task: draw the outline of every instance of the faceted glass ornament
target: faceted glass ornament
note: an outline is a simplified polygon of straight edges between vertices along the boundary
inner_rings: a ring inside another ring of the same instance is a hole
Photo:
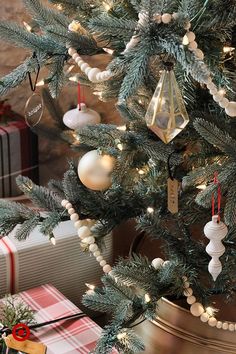
[[[169,143],[173,138],[183,130],[188,123],[189,119],[183,99],[180,90],[176,81],[175,75],[173,70],[164,70],[162,73],[156,89],[148,107],[145,117],[146,122],[148,127],[165,143]]]

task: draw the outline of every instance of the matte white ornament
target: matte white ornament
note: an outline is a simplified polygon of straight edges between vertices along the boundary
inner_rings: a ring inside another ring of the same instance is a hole
[[[163,265],[164,261],[164,260],[160,258],[157,258],[153,259],[151,263],[154,268],[157,269],[158,269]]]
[[[209,272],[212,276],[214,281],[215,281],[222,270],[222,265],[219,259],[223,254],[225,252],[225,248],[221,241],[227,235],[228,231],[227,227],[222,221],[218,222],[218,216],[214,215],[211,221],[206,224],[204,228],[204,233],[207,238],[211,240],[210,241],[206,248],[206,252],[212,257],[211,261],[209,262],[208,269]]]
[[[78,175],[82,183],[88,188],[99,191],[105,190],[109,188],[112,182],[111,178],[111,174],[113,170],[115,163],[115,159],[109,155],[100,155],[97,150],[92,150],[85,154],[80,160],[78,166]]]
[[[226,114],[231,117],[236,117],[236,102],[232,101],[230,101],[225,110]]]
[[[190,311],[192,315],[197,317],[201,316],[204,312],[204,308],[201,303],[195,302],[197,303],[192,304],[190,308]]]
[[[92,125],[99,124],[101,121],[101,117],[99,113],[87,107],[85,103],[81,103],[80,106],[78,104],[77,108],[70,110],[64,114],[63,119],[63,123],[69,128],[75,130],[84,127],[88,125]]]

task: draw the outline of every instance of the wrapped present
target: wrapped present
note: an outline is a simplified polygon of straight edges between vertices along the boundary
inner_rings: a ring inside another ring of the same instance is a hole
[[[43,285],[20,293],[19,296],[31,309],[35,311],[35,319],[38,324],[45,323],[61,318],[73,316],[79,314],[83,318],[62,320],[49,325],[44,325],[41,327],[34,330],[30,330],[31,333],[29,339],[34,342],[40,342],[47,346],[47,354],[74,354],[79,353],[83,354],[90,353],[95,347],[97,339],[98,340],[101,333],[101,328],[93,321],[88,317],[70,301],[55,288],[51,285]]]
[[[10,106],[1,101],[0,102],[0,198],[19,196],[22,193],[16,185],[15,178],[19,175],[27,176],[32,179],[36,183],[38,183],[38,141],[37,137],[30,129],[22,118],[11,110]]]
[[[0,240],[0,267],[1,271],[0,284],[0,296],[2,297],[8,293],[12,294],[38,286],[47,283],[51,283],[58,289],[68,298],[76,304],[80,305],[82,295],[87,289],[85,283],[97,284],[102,274],[102,269],[98,265],[94,257],[89,257],[88,253],[82,252],[76,229],[71,221],[66,221],[61,223],[55,228],[54,233],[56,241],[56,245],[52,244],[49,239],[40,233],[39,228],[35,228],[26,240],[18,241],[14,236],[14,231]],[[112,239],[109,235],[105,237],[104,257],[110,263],[112,263]]]

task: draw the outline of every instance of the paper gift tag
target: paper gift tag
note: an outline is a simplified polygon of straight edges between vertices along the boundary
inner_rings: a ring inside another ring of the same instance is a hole
[[[8,348],[14,349],[28,354],[45,354],[47,349],[45,345],[42,343],[35,342],[27,340],[23,341],[18,341],[15,339],[14,339],[12,335],[8,335],[8,336],[4,338],[6,344]]]
[[[168,178],[167,183],[168,201],[168,210],[173,214],[177,213],[178,211],[178,184],[179,186],[178,180],[174,179]]]

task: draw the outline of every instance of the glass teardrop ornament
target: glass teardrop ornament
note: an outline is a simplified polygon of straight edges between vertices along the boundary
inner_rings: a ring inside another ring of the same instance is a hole
[[[152,130],[164,143],[168,143],[178,134],[183,130],[188,123],[189,119],[187,111],[180,90],[176,81],[175,75],[173,70],[163,70],[159,81],[153,96],[151,100],[146,113],[145,118],[148,128]]]

